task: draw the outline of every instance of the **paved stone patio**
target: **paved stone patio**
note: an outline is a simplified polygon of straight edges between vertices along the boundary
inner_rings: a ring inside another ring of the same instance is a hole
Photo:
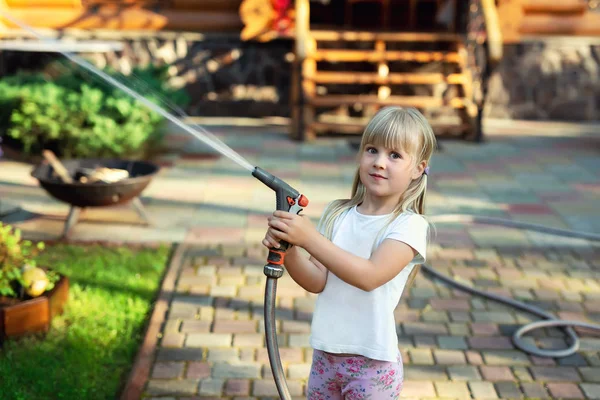
[[[206,157],[214,152],[182,132],[173,132],[169,139],[175,154],[164,158],[165,166],[141,198],[156,225],[148,228],[138,224],[138,217],[130,207],[89,210],[72,231],[72,241],[177,242],[179,258],[171,265],[150,336],[145,339],[155,352],[148,353],[148,380],[143,379],[144,399],[264,399],[276,397],[264,346],[262,306],[265,279],[262,270],[266,254],[259,244],[275,202],[274,193],[225,157]],[[405,398],[486,398],[600,398],[600,335],[582,331],[582,347],[576,355],[561,359],[535,358],[515,349],[509,338],[517,327],[535,317],[452,290],[421,274],[397,310],[398,330],[406,366]],[[442,142],[433,159],[427,208],[429,214],[459,213],[500,217],[558,227],[600,233],[600,136],[577,124],[496,124],[485,143]],[[567,319],[583,319],[600,323],[600,244],[492,226],[436,223],[437,232],[429,249],[429,262],[439,270],[479,287],[535,304]],[[354,171],[355,150],[341,139],[324,139],[312,144],[291,143],[279,127],[216,127],[210,130],[254,164],[273,172],[304,193],[311,201],[306,213],[316,220],[331,199],[348,196]],[[30,176],[31,165],[0,159],[0,199],[20,206],[23,211],[3,217],[32,238],[48,240],[59,237],[68,208],[48,197]],[[312,354],[307,342],[314,299],[285,276],[279,280],[277,316],[281,350],[290,390],[302,399]],[[564,345],[561,332],[550,330],[537,333],[535,339],[541,346],[554,347]]]
[[[511,334],[524,323],[535,320],[532,316],[489,301],[453,290],[421,274],[396,310],[401,349],[405,364],[405,383],[403,398],[418,399],[470,399],[554,398],[569,399],[600,398],[600,335],[582,334],[580,351],[568,358],[552,359],[531,356],[515,349],[510,339]],[[173,266],[177,275],[168,311],[157,340],[156,356],[145,391],[146,398],[157,399],[189,398],[232,399],[277,398],[264,343],[262,306],[265,280],[262,270],[266,253],[258,246],[229,245],[208,247],[186,245],[182,262]],[[555,313],[562,318],[600,322],[600,265],[597,252],[585,250],[544,251],[527,249],[482,247],[433,247],[429,253],[430,261],[440,271],[487,290],[525,301]],[[278,339],[290,392],[300,400],[304,393],[312,352],[308,343],[310,323],[315,297],[298,287],[287,275],[278,284]],[[534,341],[543,348],[558,348],[566,346],[562,334],[554,329],[535,333]]]

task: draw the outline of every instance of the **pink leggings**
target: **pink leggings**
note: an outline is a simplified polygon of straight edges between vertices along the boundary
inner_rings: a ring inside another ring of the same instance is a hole
[[[318,350],[314,350],[311,370],[308,383],[307,400],[326,400],[397,399],[401,392],[403,381],[403,367],[401,355],[396,362],[390,362],[374,360],[361,356],[338,356]]]

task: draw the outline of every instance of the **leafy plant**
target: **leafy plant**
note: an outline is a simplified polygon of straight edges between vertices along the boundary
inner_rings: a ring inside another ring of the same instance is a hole
[[[49,74],[37,73],[32,74],[20,73],[3,79],[0,83],[0,128],[6,129],[6,135],[21,144],[25,154],[37,154],[44,148],[51,147],[64,158],[113,157],[140,158],[157,146],[163,138],[159,126],[163,118],[140,102],[98,78],[91,79],[81,71],[71,69],[53,76]],[[165,70],[155,68],[150,71],[134,71],[137,81],[143,81],[150,93],[144,97],[158,104],[166,97],[182,106],[188,101],[185,92],[167,89],[164,85]]]
[[[22,240],[20,230],[14,228],[9,225],[4,225],[0,222],[0,296],[17,297],[25,297],[22,289],[26,284],[23,279],[23,273],[25,268],[36,268],[36,263],[35,258],[45,247],[44,243],[40,242],[34,245],[31,241]],[[51,271],[47,271],[49,283],[45,290],[51,290],[59,277]]]

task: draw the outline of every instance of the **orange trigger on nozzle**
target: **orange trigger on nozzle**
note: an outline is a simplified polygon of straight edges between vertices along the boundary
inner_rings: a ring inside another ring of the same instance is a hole
[[[301,195],[299,199],[298,203],[301,207],[305,207],[309,204],[309,200],[303,195]]]

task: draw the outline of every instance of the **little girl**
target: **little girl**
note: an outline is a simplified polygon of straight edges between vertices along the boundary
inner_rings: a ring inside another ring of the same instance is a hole
[[[435,136],[427,120],[415,109],[388,107],[379,111],[366,126],[359,151],[359,163],[353,185],[351,199],[334,201],[326,208],[317,230],[307,217],[277,210],[269,220],[269,228],[263,241],[266,247],[277,247],[280,239],[295,245],[287,251],[285,266],[294,281],[311,293],[319,293],[313,315],[310,342],[314,352],[307,391],[309,400],[332,399],[398,399],[402,387],[403,367],[399,350],[394,311],[408,282],[418,271],[417,266],[425,261],[429,225],[423,216],[429,161],[436,144]],[[298,247],[305,249],[310,258],[299,252]]]

